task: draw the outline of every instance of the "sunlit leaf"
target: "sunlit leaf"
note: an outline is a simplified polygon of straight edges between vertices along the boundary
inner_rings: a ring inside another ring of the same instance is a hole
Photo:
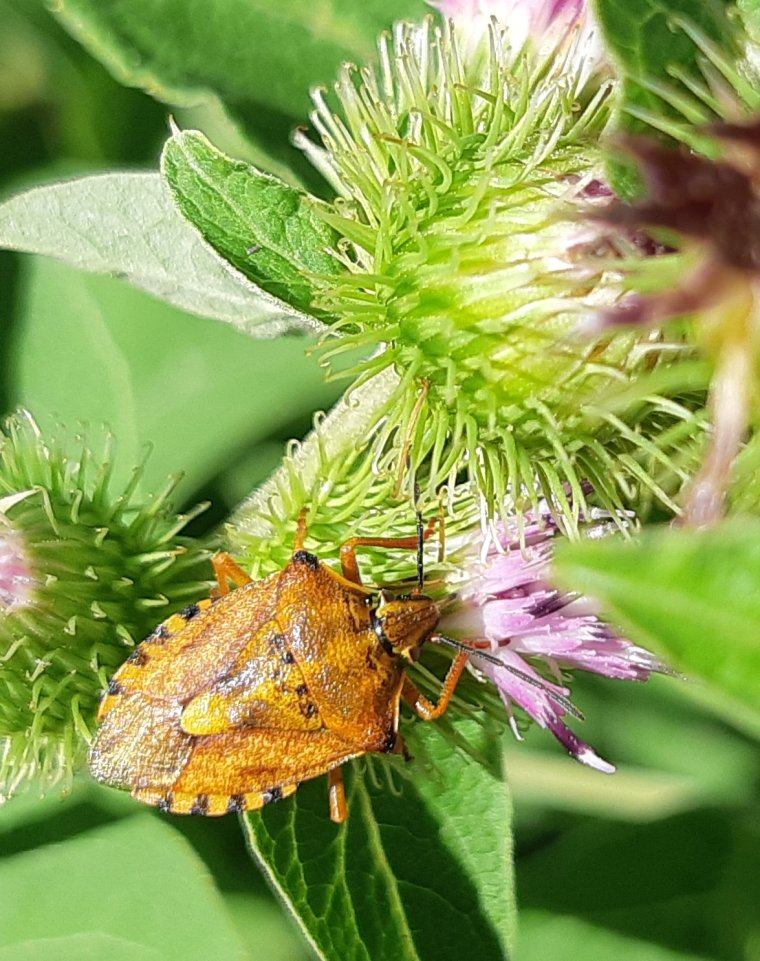
[[[116,173],[92,176],[29,190],[0,205],[0,247],[51,256],[87,271],[119,277],[173,305],[198,314],[227,322],[251,335],[268,337],[290,330],[314,330],[316,322],[261,291],[216,255],[176,208],[159,174]]]
[[[435,725],[420,722],[404,727],[415,761],[402,771],[388,759],[354,764],[346,775],[349,821],[340,827],[329,822],[326,786],[322,781],[308,782],[282,804],[248,816],[246,823],[250,843],[272,881],[321,957],[336,961],[394,958],[400,961],[456,961],[476,950],[479,961],[497,961],[509,957],[514,937],[515,911],[511,864],[510,803],[500,772],[498,741],[489,740],[476,722],[459,720],[454,726],[458,733],[480,743],[493,760],[488,766],[459,753]],[[385,782],[388,774],[397,786]]]

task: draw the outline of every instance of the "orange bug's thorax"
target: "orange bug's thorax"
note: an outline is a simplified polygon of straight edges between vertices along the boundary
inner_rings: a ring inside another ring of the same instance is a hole
[[[415,660],[423,643],[430,638],[438,623],[440,616],[438,606],[428,597],[420,595],[393,596],[382,591],[378,606],[375,611],[375,630],[383,645],[389,652],[404,656],[410,660]]]

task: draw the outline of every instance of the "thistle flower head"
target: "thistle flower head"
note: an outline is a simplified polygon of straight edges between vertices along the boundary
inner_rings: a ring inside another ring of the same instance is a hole
[[[598,402],[602,394],[625,389],[634,379],[678,355],[678,344],[664,345],[628,332],[590,342],[575,336],[579,314],[615,301],[619,290],[613,274],[577,263],[576,252],[593,247],[593,230],[577,216],[601,180],[599,137],[607,122],[612,85],[597,71],[582,70],[584,33],[572,30],[548,53],[513,36],[508,26],[492,21],[481,42],[480,57],[463,56],[457,26],[401,25],[381,41],[379,70],[345,68],[335,88],[338,104],[334,110],[324,92],[316,92],[313,121],[325,148],[301,143],[338,191],[338,201],[322,214],[342,235],[343,280],[325,282],[318,305],[335,320],[327,340],[327,359],[358,346],[367,358],[352,369],[361,381],[390,368],[399,376],[398,386],[376,418],[376,449],[390,451],[389,459],[407,460],[430,495],[442,484],[454,485],[466,471],[492,513],[507,501],[551,499],[570,528],[577,519],[561,491],[569,484],[577,510],[583,507],[582,481],[589,479],[610,505],[620,505],[626,485],[642,483],[641,459],[653,460],[672,477],[673,468],[659,441],[684,413],[651,395],[627,411],[623,425]],[[646,481],[660,494],[663,489],[651,475]]]
[[[477,55],[477,46],[487,34],[493,20],[509,25],[509,32],[513,50],[520,50],[529,42],[544,55],[555,53],[558,47],[573,45],[579,59],[571,65],[576,73],[585,73],[599,70],[606,61],[591,10],[586,0],[436,0],[431,0],[431,5],[437,8],[443,17],[452,21],[461,37],[466,38],[466,48],[472,56]]]
[[[568,716],[583,719],[570,700],[571,692],[562,674],[563,670],[582,670],[617,679],[644,681],[654,672],[669,671],[652,653],[622,637],[596,615],[588,599],[557,589],[552,583],[550,567],[557,527],[546,507],[541,514],[509,526],[499,525],[495,542],[480,565],[479,574],[464,583],[456,609],[443,621],[443,629],[486,640],[503,667],[484,660],[476,660],[477,668],[495,684],[508,711],[512,728],[519,739],[520,733],[512,711],[515,704],[542,727],[549,729],[575,759],[607,774],[615,769],[570,729],[563,719]],[[600,536],[611,526],[597,514],[595,522],[588,525],[590,536]]]
[[[142,505],[135,497],[141,469],[120,494],[109,492],[110,459],[97,463],[85,445],[45,441],[29,414],[22,413],[8,420],[0,449],[0,741],[0,798],[10,796],[24,782],[35,779],[43,787],[62,780],[66,784],[83,755],[100,696],[115,668],[162,617],[205,590],[207,551],[176,535],[188,519],[172,514],[167,500],[174,483]]]

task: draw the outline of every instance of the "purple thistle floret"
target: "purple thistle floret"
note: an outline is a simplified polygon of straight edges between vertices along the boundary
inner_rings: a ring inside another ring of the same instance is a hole
[[[15,529],[7,519],[5,513],[13,506],[33,494],[33,489],[0,498],[0,616],[25,606],[31,599],[38,580],[33,576],[21,532]]]
[[[537,518],[527,517],[521,540],[517,523],[511,528],[501,527],[498,532],[499,544],[488,552],[482,572],[459,594],[462,603],[444,625],[446,629],[461,630],[489,642],[491,653],[504,663],[504,668],[478,658],[474,666],[496,685],[508,712],[513,733],[522,739],[511,710],[516,703],[540,726],[549,729],[575,759],[606,774],[616,770],[563,722],[568,714],[582,720],[582,716],[569,699],[571,693],[562,676],[562,669],[580,669],[615,679],[646,681],[652,672],[671,673],[655,655],[619,635],[596,615],[589,599],[557,589],[551,582],[550,567],[558,529],[548,510]],[[607,532],[609,523],[600,523],[589,531],[591,535]],[[537,668],[554,676],[557,682],[548,680]]]

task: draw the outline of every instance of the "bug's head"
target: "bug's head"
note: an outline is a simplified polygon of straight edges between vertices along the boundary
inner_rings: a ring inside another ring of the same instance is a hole
[[[437,604],[428,597],[418,594],[396,596],[382,590],[374,615],[374,628],[381,643],[388,653],[400,654],[414,660],[419,649],[430,636],[438,624],[439,612]]]

